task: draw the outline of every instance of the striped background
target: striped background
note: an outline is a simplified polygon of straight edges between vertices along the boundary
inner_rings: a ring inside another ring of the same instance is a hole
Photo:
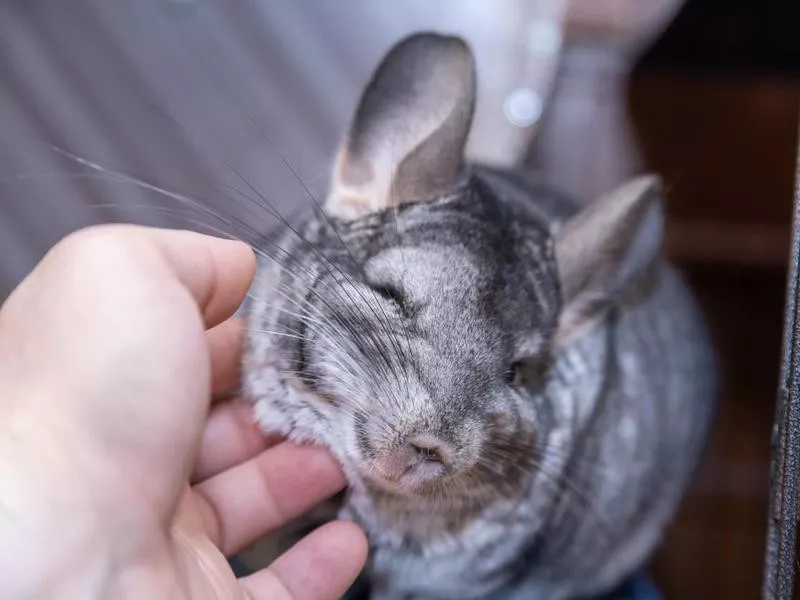
[[[266,230],[275,221],[263,211],[254,214],[248,200],[227,198],[225,184],[249,191],[251,184],[284,214],[307,201],[304,191],[281,161],[282,154],[316,195],[324,190],[330,159],[363,85],[381,55],[400,37],[415,30],[432,28],[465,34],[475,48],[480,76],[479,106],[470,147],[472,156],[502,164],[517,159],[533,128],[517,128],[506,119],[503,104],[512,91],[524,85],[546,96],[558,54],[559,37],[547,36],[549,23],[558,34],[563,0],[408,0],[393,2],[308,0],[291,1],[121,0],[7,0],[0,3],[0,300],[56,240],[74,229],[97,222],[126,221],[149,224],[200,227],[196,220],[229,230],[228,226],[194,208],[129,184],[99,178],[53,151],[52,144],[161,186],[197,195],[212,210]]]

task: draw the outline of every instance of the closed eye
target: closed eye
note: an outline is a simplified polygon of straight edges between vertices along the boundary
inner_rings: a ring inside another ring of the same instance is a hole
[[[407,312],[406,300],[400,290],[393,286],[389,285],[381,285],[371,288],[375,293],[395,304],[403,313]]]

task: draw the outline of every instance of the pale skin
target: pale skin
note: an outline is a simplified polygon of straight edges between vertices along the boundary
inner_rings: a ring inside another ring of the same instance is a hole
[[[238,581],[224,559],[344,487],[343,475],[324,451],[263,438],[251,423],[246,403],[239,399],[211,404],[212,395],[235,390],[244,328],[232,315],[246,294],[255,272],[254,254],[246,245],[191,233],[122,226],[86,229],[57,244],[0,308],[0,598],[166,598],[276,600],[332,600],[341,596],[364,565],[367,541],[353,523],[333,522],[315,531],[266,569]]]

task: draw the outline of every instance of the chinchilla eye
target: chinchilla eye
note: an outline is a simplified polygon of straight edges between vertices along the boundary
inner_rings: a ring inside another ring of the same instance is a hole
[[[373,292],[394,304],[405,317],[412,318],[415,313],[415,308],[400,288],[390,284],[382,284],[371,287]]]
[[[372,288],[374,292],[388,300],[389,300],[396,304],[402,308],[404,305],[405,300],[401,292],[396,287],[389,285],[380,285]]]
[[[505,382],[508,386],[519,387],[523,384],[522,368],[522,364],[518,361],[511,363],[507,369],[504,376]]]

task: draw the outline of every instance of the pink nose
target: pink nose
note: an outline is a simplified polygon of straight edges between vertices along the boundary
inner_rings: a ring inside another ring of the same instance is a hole
[[[421,435],[412,437],[405,444],[391,452],[380,461],[381,470],[384,477],[393,482],[397,482],[404,477],[417,475],[427,478],[442,474],[452,465],[452,450],[442,441],[434,437]]]
[[[447,445],[434,437],[421,435],[415,436],[409,440],[408,444],[410,448],[415,454],[419,461],[431,463],[438,463],[445,467],[451,466],[451,452]]]

